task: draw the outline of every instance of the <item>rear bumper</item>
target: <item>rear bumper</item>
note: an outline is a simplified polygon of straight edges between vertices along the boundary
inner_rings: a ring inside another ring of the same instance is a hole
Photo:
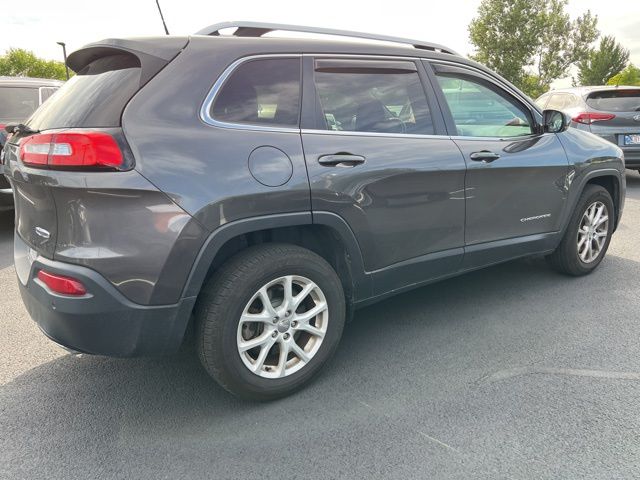
[[[618,146],[623,151],[625,159],[625,167],[631,169],[636,169],[640,168],[640,147],[634,146],[626,146],[622,144],[621,134],[613,134],[609,133],[605,134],[597,132],[592,132],[604,139]]]
[[[96,272],[87,268],[50,260],[34,254],[23,240],[16,234],[14,238],[14,257],[21,295],[29,314],[47,336],[63,346],[76,351],[93,354],[124,357],[163,354],[175,352],[181,345],[191,312],[195,303],[195,297],[185,298],[176,304],[163,306],[144,306],[133,303],[120,294],[109,282]],[[52,292],[36,278],[38,271],[44,268],[51,272],[76,278],[84,284],[88,293],[81,297],[64,296]]]
[[[627,168],[640,169],[640,149],[629,150],[631,149],[623,149],[625,160],[625,167]]]

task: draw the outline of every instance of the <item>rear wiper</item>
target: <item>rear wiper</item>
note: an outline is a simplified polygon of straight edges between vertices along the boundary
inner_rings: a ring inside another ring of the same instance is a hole
[[[39,133],[39,131],[34,130],[24,124],[20,123],[10,123],[5,126],[5,131],[10,134],[32,134]]]

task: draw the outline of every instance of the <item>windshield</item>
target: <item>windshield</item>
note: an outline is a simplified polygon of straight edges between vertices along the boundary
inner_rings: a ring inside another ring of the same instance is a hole
[[[38,106],[39,97],[37,88],[21,87],[0,87],[0,123],[19,122],[23,122],[35,111]]]
[[[640,89],[636,90],[615,90],[595,92],[591,93],[587,99],[587,103],[590,107],[600,111],[621,112],[627,112],[640,111]]]

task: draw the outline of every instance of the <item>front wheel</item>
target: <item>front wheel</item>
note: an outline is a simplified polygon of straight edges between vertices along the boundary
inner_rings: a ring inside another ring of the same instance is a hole
[[[579,200],[560,245],[548,258],[553,268],[563,273],[575,276],[585,275],[592,272],[600,264],[606,253],[613,233],[615,213],[613,202],[609,193],[606,189],[598,185],[587,185]]]
[[[311,251],[292,245],[267,244],[249,248],[228,261],[205,286],[196,308],[197,346],[200,358],[206,370],[219,384],[232,393],[248,399],[267,400],[287,395],[299,389],[315,375],[335,351],[342,333],[345,319],[345,299],[340,280],[335,272],[325,260]]]

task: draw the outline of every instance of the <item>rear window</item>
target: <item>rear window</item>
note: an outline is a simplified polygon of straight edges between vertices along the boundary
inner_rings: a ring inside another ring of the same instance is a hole
[[[587,99],[587,103],[591,108],[602,111],[621,112],[627,112],[640,111],[640,89],[636,90],[614,90],[595,92],[591,93]]]
[[[140,63],[136,57],[129,55],[110,55],[93,61],[63,85],[31,118],[28,123],[30,127],[36,130],[75,127],[116,127],[120,125],[120,120],[123,109],[130,99],[139,89],[141,72]]]
[[[38,88],[18,87],[0,87],[0,122],[4,123],[11,122],[23,122],[35,111],[38,106],[39,98]]]

